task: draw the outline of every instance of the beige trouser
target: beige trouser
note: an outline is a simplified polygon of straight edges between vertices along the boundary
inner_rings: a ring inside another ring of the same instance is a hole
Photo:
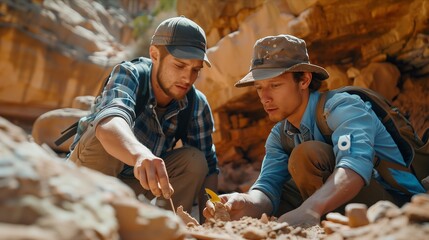
[[[184,147],[172,150],[161,156],[164,160],[169,178],[169,180],[174,189],[174,193],[172,196],[175,208],[182,205],[185,211],[191,212],[194,201],[202,190],[203,183],[208,172],[208,166],[203,152],[193,147]],[[149,200],[155,198],[152,193],[142,188],[138,180],[133,177],[124,177],[118,174],[124,169],[124,163],[109,155],[104,149],[101,144],[95,136],[95,132],[94,127],[89,127],[71,153],[68,160],[73,162],[79,166],[84,166],[111,176],[116,176],[133,189],[137,195],[142,194]],[[171,204],[161,197],[157,199],[157,205],[163,208],[171,210]]]
[[[288,168],[292,176],[292,180],[286,183],[283,188],[279,210],[276,215],[281,215],[300,206],[303,201],[313,194],[316,190],[320,189],[335,169],[335,158],[332,146],[323,142],[313,141],[307,141],[295,147],[291,154],[289,161]],[[388,192],[375,180],[371,179],[370,184],[362,189],[357,196],[352,199],[348,203],[365,203],[368,207],[380,200],[388,200],[398,205],[402,204]],[[334,211],[344,212],[344,208],[346,203]]]

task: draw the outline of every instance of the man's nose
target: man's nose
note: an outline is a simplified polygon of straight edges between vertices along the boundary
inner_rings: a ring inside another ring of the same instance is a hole
[[[192,77],[193,71],[191,70],[185,70],[187,71],[183,71],[182,76],[182,80],[183,80],[187,83],[193,82],[192,81]]]
[[[270,102],[271,98],[269,92],[267,90],[261,89],[259,93],[259,95],[261,103],[264,103],[262,104]]]

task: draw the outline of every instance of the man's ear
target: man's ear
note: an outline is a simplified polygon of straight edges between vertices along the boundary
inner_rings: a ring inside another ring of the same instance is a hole
[[[149,55],[152,61],[153,62],[157,62],[160,58],[160,52],[158,48],[159,47],[157,47],[153,45],[152,44],[149,48]]]
[[[300,86],[303,90],[304,89],[308,88],[312,80],[312,73],[310,72],[304,72],[300,82]]]

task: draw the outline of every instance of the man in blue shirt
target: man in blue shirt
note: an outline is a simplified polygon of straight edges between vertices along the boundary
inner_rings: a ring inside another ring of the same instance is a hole
[[[260,176],[248,192],[222,195],[221,199],[229,210],[232,219],[238,219],[244,216],[260,217],[262,213],[280,216],[278,221],[285,221],[292,225],[319,223],[321,216],[344,205],[348,202],[362,202],[370,205],[380,200],[389,200],[399,205],[411,198],[384,181],[374,169],[373,158],[379,157],[386,161],[397,162],[405,167],[405,163],[397,146],[367,102],[362,101],[360,97],[346,93],[337,93],[327,100],[324,110],[328,126],[332,131],[332,145],[327,144],[316,124],[316,106],[320,95],[318,91],[322,81],[330,77],[325,69],[309,62],[305,41],[290,35],[267,36],[257,41],[254,48],[251,70],[245,77],[236,83],[236,87],[254,86],[271,121],[278,122],[272,129],[266,142],[266,154],[263,160]],[[426,192],[413,173],[392,170],[390,171],[398,184],[413,194]],[[295,146],[290,155],[283,147],[281,134],[293,140]],[[208,202],[204,214],[208,219],[214,215],[213,205]]]
[[[150,59],[142,58],[135,62],[124,62],[115,66],[103,91],[96,101],[89,115],[80,119],[77,135],[72,145],[69,160],[80,166],[85,166],[111,176],[117,176],[133,188],[137,194],[143,193],[149,199],[156,197],[170,199],[174,191],[173,203],[175,207],[182,205],[185,211],[191,212],[193,203],[198,195],[204,196],[201,190],[206,187],[216,190],[218,169],[215,148],[212,141],[214,126],[212,113],[206,98],[200,91],[196,90],[192,101],[188,101],[187,94],[191,90],[204,62],[210,66],[206,53],[206,38],[203,29],[194,22],[184,17],[175,17],[163,21],[154,32],[149,50]],[[173,149],[178,125],[178,113],[187,108],[191,108],[182,148]],[[139,87],[143,80],[148,80],[146,96],[137,96]],[[137,103],[147,99],[140,113],[135,111]],[[164,201],[164,207],[171,210],[171,204]]]

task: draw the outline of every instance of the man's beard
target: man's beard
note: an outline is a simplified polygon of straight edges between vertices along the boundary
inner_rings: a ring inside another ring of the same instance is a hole
[[[164,66],[162,59],[159,66],[159,70],[157,74],[157,79],[156,79],[161,90],[168,96],[176,100],[179,100],[184,98],[185,94],[180,96],[171,91],[170,88],[174,87],[173,85],[169,88],[165,85],[166,83],[166,81],[162,81],[166,79],[164,79],[164,75],[162,74],[164,69],[163,70]]]

